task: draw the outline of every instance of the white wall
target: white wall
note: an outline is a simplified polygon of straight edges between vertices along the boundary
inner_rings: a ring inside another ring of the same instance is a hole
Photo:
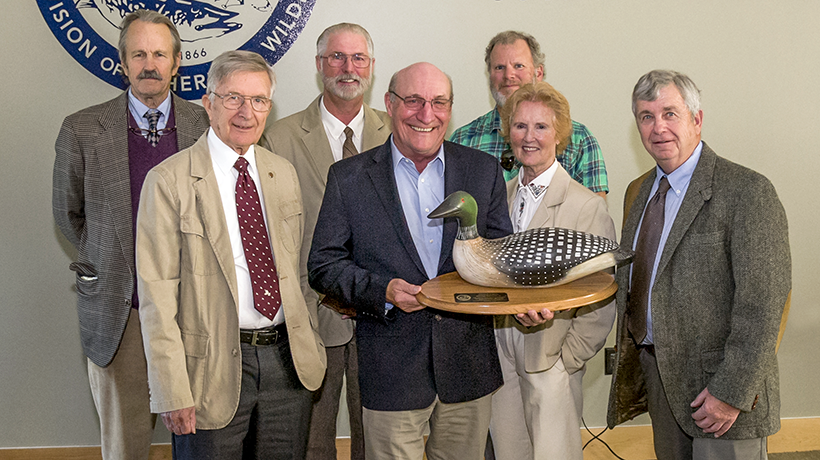
[[[320,90],[313,62],[316,36],[327,26],[341,21],[358,22],[371,32],[376,46],[376,76],[369,103],[383,109],[383,95],[392,72],[420,60],[432,61],[454,79],[455,102],[451,130],[492,108],[482,53],[489,39],[500,30],[517,29],[533,33],[545,49],[547,80],[568,96],[574,119],[586,124],[599,139],[609,169],[611,214],[620,227],[623,192],[629,182],[654,164],[641,146],[630,111],[630,90],[639,76],[653,68],[671,68],[689,74],[703,90],[704,139],[721,155],[764,173],[775,185],[789,217],[793,259],[793,305],[788,329],[780,353],[783,417],[820,416],[820,393],[814,389],[820,378],[820,316],[812,286],[820,253],[815,236],[820,222],[812,188],[820,174],[817,138],[820,98],[816,75],[820,74],[820,5],[813,1],[645,1],[475,0],[357,1],[319,0],[300,38],[276,66],[279,81],[273,116],[279,118],[304,108]],[[79,341],[72,273],[67,268],[73,254],[53,223],[51,212],[51,175],[55,140],[63,117],[77,110],[112,98],[120,92],[97,79],[73,60],[50,33],[34,2],[14,2],[15,7],[5,6],[0,24],[0,77],[4,90],[0,129],[0,329],[0,447],[99,444],[99,433]],[[601,356],[595,358],[587,371],[585,417],[590,426],[603,426],[610,378],[602,375]],[[167,439],[160,429],[156,439]]]

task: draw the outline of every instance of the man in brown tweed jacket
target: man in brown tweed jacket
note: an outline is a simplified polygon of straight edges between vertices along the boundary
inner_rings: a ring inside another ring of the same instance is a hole
[[[170,94],[171,79],[179,68],[181,43],[178,32],[167,17],[151,10],[139,10],[126,16],[121,27],[119,52],[124,74],[128,77],[130,88],[113,100],[84,109],[66,118],[57,139],[53,181],[53,213],[58,226],[77,251],[77,260],[69,266],[76,274],[79,322],[83,349],[88,359],[89,382],[100,419],[103,459],[147,459],[155,420],[150,412],[146,365],[137,310],[134,240],[135,217],[143,179],[149,169],[178,150],[191,146],[210,125],[204,109]]]

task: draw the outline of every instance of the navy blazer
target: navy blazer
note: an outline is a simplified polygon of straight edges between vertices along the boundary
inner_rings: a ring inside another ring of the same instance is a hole
[[[411,410],[425,408],[434,402],[436,395],[445,403],[470,401],[490,394],[502,384],[491,316],[457,314],[428,308],[408,314],[395,307],[385,315],[386,289],[391,279],[400,278],[419,286],[428,279],[405,221],[394,175],[389,138],[384,145],[336,163],[329,170],[327,185],[308,260],[309,280],[313,288],[356,308],[358,316],[357,332],[360,383],[363,406],[373,410]],[[506,190],[500,166],[495,158],[483,152],[445,141],[445,196],[460,190],[470,193],[478,203],[477,229],[486,238],[500,238],[513,232],[506,205]],[[438,275],[453,272],[452,248],[458,228],[457,219],[446,219],[444,227]]]

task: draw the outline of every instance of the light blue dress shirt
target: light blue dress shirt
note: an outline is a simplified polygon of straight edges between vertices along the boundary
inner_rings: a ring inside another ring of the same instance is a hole
[[[418,172],[414,163],[403,155],[397,148],[391,135],[390,141],[394,174],[403,212],[417,252],[421,260],[428,278],[432,279],[437,275],[441,252],[443,229],[443,219],[428,219],[427,215],[444,201],[444,172],[445,166],[443,144],[439,149],[437,155],[425,168],[422,172]],[[393,308],[391,304],[387,304],[387,309]]]
[[[143,130],[148,130],[149,126],[147,119],[144,116],[146,112],[150,110],[150,108],[135,97],[129,87],[128,92],[128,106],[131,113],[137,124],[137,127]],[[165,128],[171,108],[171,93],[169,92],[167,98],[156,108],[162,113],[157,123],[157,131]]]
[[[692,175],[697,165],[701,155],[703,143],[700,142],[689,159],[670,174],[665,174],[661,168],[656,165],[656,177],[649,195],[651,198],[656,193],[661,179],[666,176],[671,188],[667,193],[664,210],[664,224],[651,274],[647,314],[647,336],[641,344],[654,344],[652,317],[652,291],[659,262],[671,229],[689,186]],[[640,230],[643,220],[643,215],[635,234],[639,235]],[[632,243],[634,251],[637,239]]]

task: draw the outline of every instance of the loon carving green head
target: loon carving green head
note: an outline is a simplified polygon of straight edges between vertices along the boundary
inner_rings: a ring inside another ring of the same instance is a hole
[[[442,203],[427,216],[431,219],[450,217],[456,217],[459,221],[459,231],[456,239],[466,240],[478,237],[476,225],[477,209],[477,205],[475,200],[469,193],[462,191],[457,191],[446,197]]]

